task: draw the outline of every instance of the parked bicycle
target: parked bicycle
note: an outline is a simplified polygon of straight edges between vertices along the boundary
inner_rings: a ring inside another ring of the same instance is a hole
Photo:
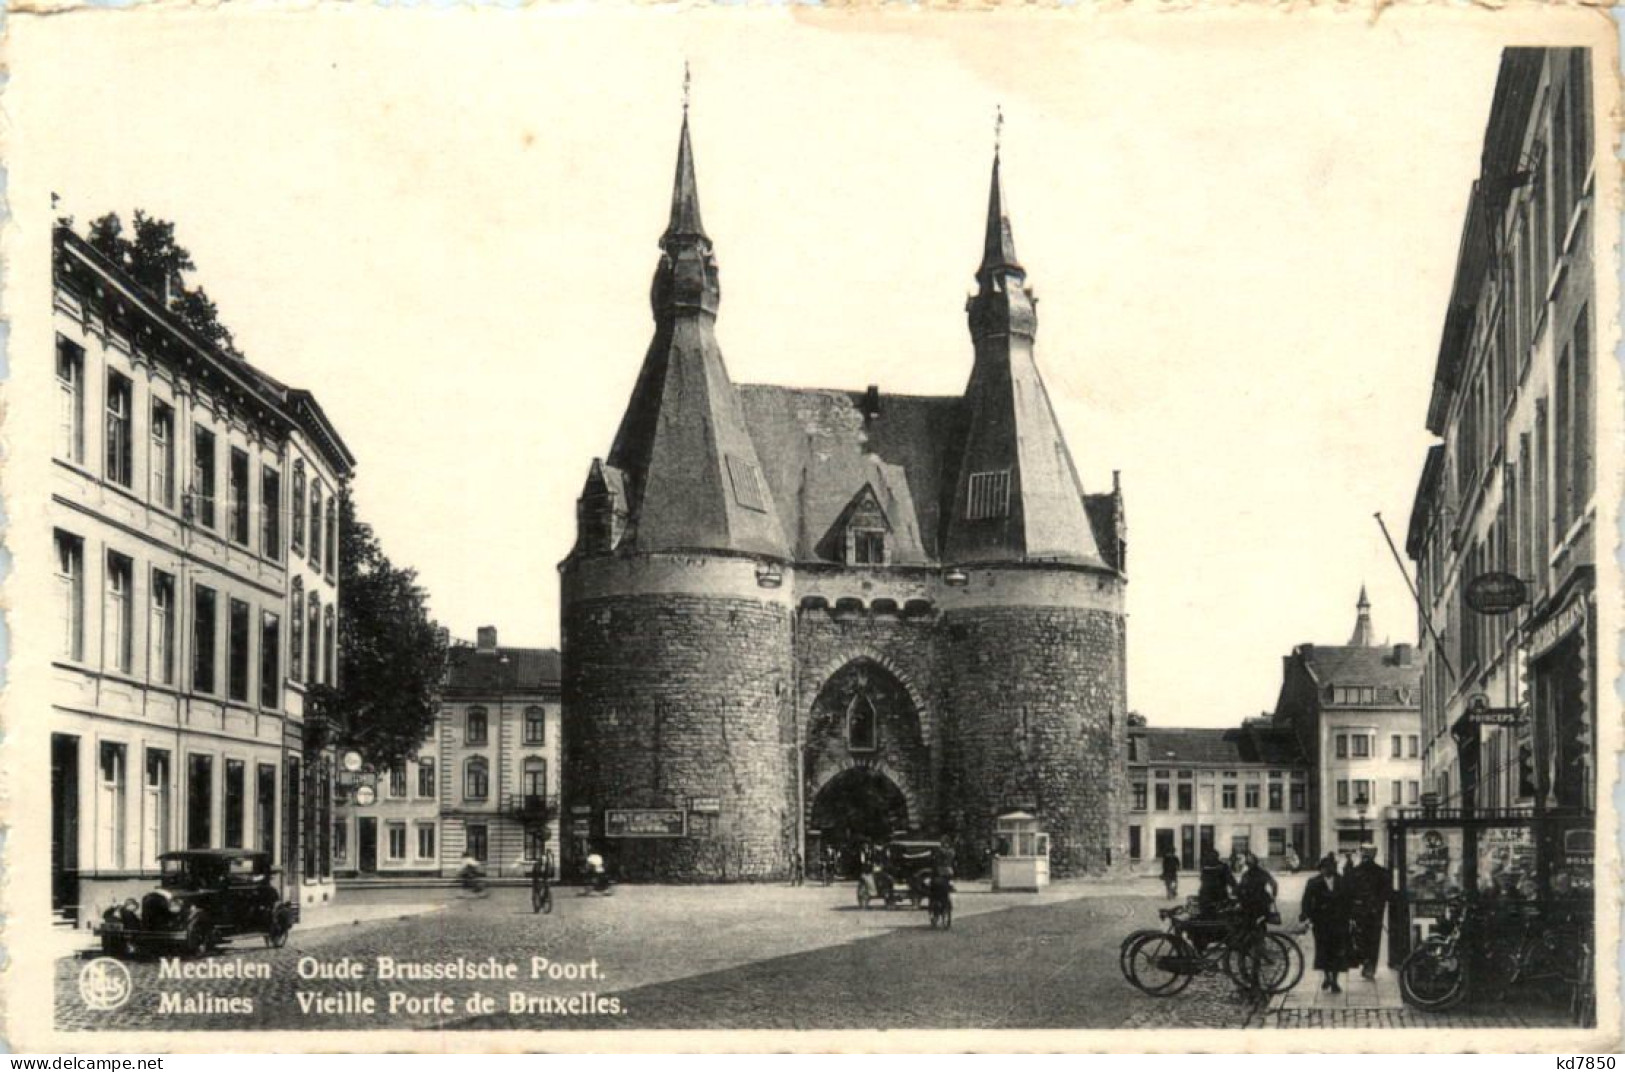
[[[1486,909],[1458,897],[1450,902],[1436,932],[1410,953],[1400,967],[1399,980],[1402,1000],[1423,1011],[1449,1011],[1474,993],[1499,1004],[1512,987],[1534,983],[1557,984],[1567,989],[1571,1017],[1581,1024],[1594,1014],[1592,943],[1588,922],[1577,916],[1546,918],[1525,907],[1514,927],[1492,925]]]
[[[1223,973],[1245,992],[1260,997],[1282,993],[1296,986],[1306,966],[1301,949],[1289,935],[1269,931],[1264,917],[1250,918],[1233,909],[1214,919],[1199,919],[1193,902],[1179,907],[1159,909],[1158,917],[1166,922],[1166,930],[1142,929],[1127,936],[1120,949],[1120,969],[1131,984],[1151,997],[1170,997],[1182,992],[1196,975]]]

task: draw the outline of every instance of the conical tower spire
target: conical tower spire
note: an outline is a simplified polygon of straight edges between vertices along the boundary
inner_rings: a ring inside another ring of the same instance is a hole
[[[1008,272],[1024,276],[1024,272],[1017,258],[1002,186],[1000,152],[996,148],[993,161],[983,257],[978,274],[979,278],[991,276],[995,272]]]
[[[1357,621],[1348,645],[1354,647],[1368,647],[1376,645],[1376,641],[1370,614],[1370,604],[1365,587],[1362,583],[1357,604]]]
[[[685,101],[668,227],[660,242],[664,249],[677,240],[686,239],[706,239],[701,219],[686,101]]]
[[[976,274],[978,289],[966,305],[976,358],[965,394],[966,432],[942,554],[950,562],[1059,561],[1105,567],[1087,513],[1082,486],[1062,435],[1033,354],[1037,326],[1036,303],[1016,256],[1002,183],[1000,153],[995,147],[982,260]]]
[[[720,301],[720,282],[712,246],[701,225],[686,99],[668,225],[660,241],[661,255],[650,294],[656,329],[607,461],[624,490],[627,512],[625,532],[616,549],[630,551],[720,551],[788,557],[787,543],[713,329]]]

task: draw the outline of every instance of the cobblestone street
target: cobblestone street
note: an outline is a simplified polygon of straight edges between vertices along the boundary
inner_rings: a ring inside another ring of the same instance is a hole
[[[350,926],[296,929],[286,948],[272,951],[253,938],[202,961],[179,961],[189,969],[238,978],[161,978],[158,961],[130,962],[134,996],[113,1012],[91,1012],[79,995],[78,976],[89,957],[64,957],[57,963],[56,1006],[62,1028],[180,1030],[425,1028],[542,1030],[628,1028],[886,1029],[929,1028],[1260,1028],[1460,1026],[1529,1027],[1542,1021],[1515,1013],[1430,1018],[1397,1009],[1252,1007],[1222,977],[1202,976],[1176,998],[1150,999],[1132,988],[1118,972],[1118,944],[1130,930],[1157,924],[1152,885],[1063,883],[1040,895],[994,894],[983,884],[963,883],[951,932],[933,931],[923,911],[857,909],[849,883],[830,887],[704,886],[625,886],[606,898],[560,889],[553,915],[532,915],[525,889],[501,888],[478,900],[448,889],[344,892],[370,920]],[[514,964],[514,979],[379,979],[377,957],[419,963]],[[420,914],[390,919],[392,902]],[[300,965],[330,977],[300,979]],[[424,914],[422,901],[446,903]]]

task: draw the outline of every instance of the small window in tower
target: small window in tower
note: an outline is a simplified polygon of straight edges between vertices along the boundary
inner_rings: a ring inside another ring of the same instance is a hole
[[[965,520],[1000,518],[1007,516],[1009,507],[1010,475],[1009,469],[993,472],[972,473],[969,478]]]
[[[877,715],[872,703],[865,693],[859,693],[850,703],[847,713],[847,741],[849,749],[853,751],[873,751],[877,746]]]
[[[877,530],[852,530],[853,546],[852,563],[857,564],[881,565],[885,563],[884,541],[885,533]]]
[[[762,487],[760,473],[754,464],[730,454],[727,458],[728,468],[736,502],[743,508],[766,513],[766,498]]]

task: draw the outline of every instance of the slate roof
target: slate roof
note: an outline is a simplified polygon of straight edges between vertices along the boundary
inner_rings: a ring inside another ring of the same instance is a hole
[[[832,560],[825,537],[867,482],[872,486],[892,528],[894,564],[926,564],[936,559],[944,488],[950,488],[963,408],[959,397],[880,396],[880,414],[867,420],[862,411],[864,393],[741,384],[738,391],[746,423],[785,530],[785,539],[797,560]]]
[[[1306,762],[1294,736],[1287,730],[1246,728],[1216,729],[1148,727],[1142,731],[1130,731],[1137,735],[1143,732],[1145,747],[1139,765],[1195,765],[1213,767],[1267,765],[1280,767],[1303,766]]]
[[[492,694],[500,692],[551,692],[560,689],[561,676],[560,653],[554,649],[500,647],[483,652],[467,645],[452,647],[448,653],[448,692],[479,694]]]
[[[1410,665],[1400,665],[1392,647],[1302,645],[1300,650],[1322,687],[1334,685],[1368,685],[1380,687],[1410,687],[1414,690],[1420,684],[1422,669],[1419,661],[1413,656]]]

